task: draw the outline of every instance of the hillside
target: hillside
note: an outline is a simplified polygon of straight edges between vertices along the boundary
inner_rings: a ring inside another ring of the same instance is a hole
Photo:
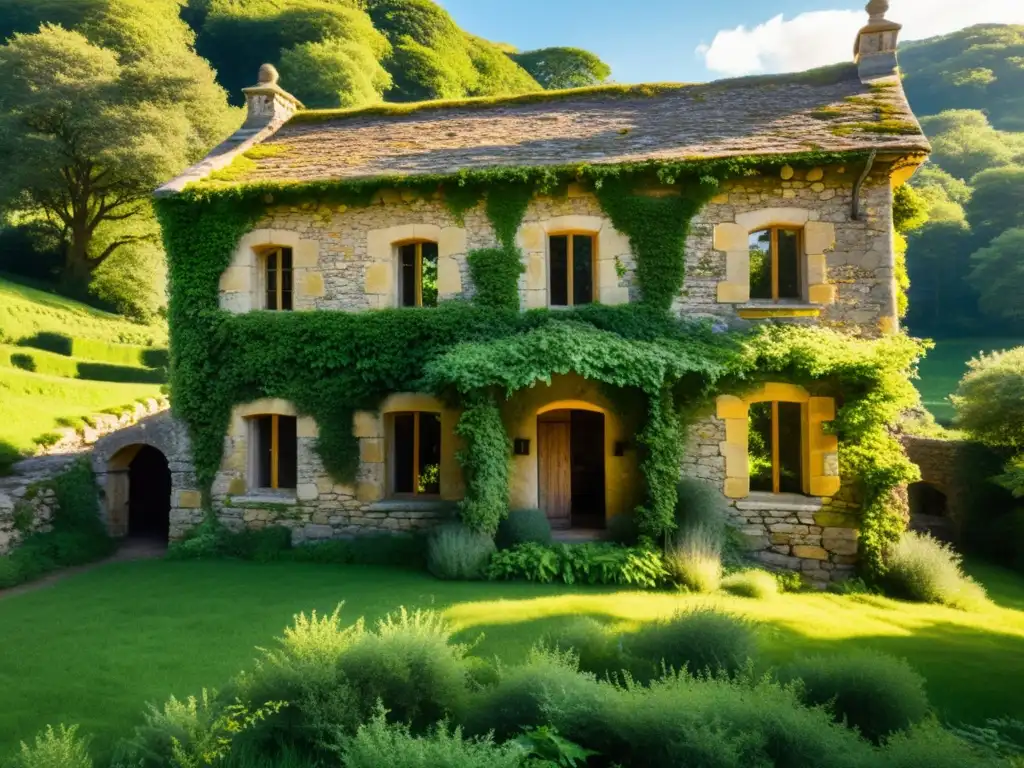
[[[136,402],[159,396],[166,377],[166,330],[162,325],[142,326],[54,294],[20,285],[0,277],[0,472],[20,456],[34,452],[38,446],[55,441],[57,428],[81,428],[93,413],[119,413],[133,408]]]

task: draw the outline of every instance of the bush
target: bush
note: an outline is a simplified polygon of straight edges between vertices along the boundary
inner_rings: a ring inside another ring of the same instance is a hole
[[[38,734],[31,746],[22,741],[19,752],[8,763],[9,768],[92,768],[93,762],[88,753],[87,741],[77,736],[77,726],[66,727],[60,724],[56,730],[51,726],[47,726],[46,730]]]
[[[375,534],[348,539],[337,539],[312,543],[295,547],[287,553],[289,559],[301,562],[310,562],[330,564],[355,564],[421,568],[425,564],[426,554],[426,539],[423,535]]]
[[[427,568],[436,578],[470,580],[483,578],[491,556],[495,550],[495,543],[489,535],[474,531],[460,523],[450,523],[438,527],[428,538]]]
[[[881,768],[968,768],[1017,768],[1019,764],[1000,755],[984,756],[984,751],[973,748],[971,744],[941,727],[933,721],[926,721],[907,733],[898,733],[888,740],[876,763]]]
[[[510,511],[507,517],[499,523],[495,541],[499,549],[507,549],[522,543],[550,544],[552,537],[551,526],[546,514],[540,509],[519,509]]]
[[[677,503],[675,515],[678,535],[682,536],[690,531],[698,529],[705,531],[719,542],[720,548],[728,522],[728,504],[718,489],[703,481],[693,478],[684,478],[677,484]]]
[[[930,706],[925,690],[925,681],[904,660],[874,652],[853,652],[842,655],[808,657],[796,661],[783,671],[782,678],[790,680],[801,680],[800,697],[809,706],[826,706],[837,720],[857,729],[866,738],[877,744],[894,733],[907,731],[926,717]]]
[[[722,588],[734,595],[758,599],[766,599],[776,596],[780,592],[779,582],[773,574],[761,569],[753,568],[730,574],[722,580]]]
[[[588,617],[577,617],[568,624],[549,634],[546,639],[547,644],[559,651],[572,651],[578,658],[578,665],[581,670],[601,676],[619,672],[623,670],[625,666],[618,637],[611,632],[608,627],[595,619]]]
[[[492,580],[511,579],[523,579],[545,583],[560,581],[569,584],[581,583],[594,584],[616,584],[647,588],[655,588],[661,585],[668,575],[662,555],[656,551],[642,547],[627,548],[612,544],[589,544],[544,546],[537,544],[524,544],[495,553],[487,570],[487,578]]]
[[[609,540],[623,546],[632,547],[636,545],[639,539],[639,528],[635,514],[623,512],[610,518],[607,524],[606,534]]]
[[[701,526],[685,528],[677,534],[675,542],[671,544],[665,554],[665,564],[669,573],[676,583],[694,592],[707,593],[717,590],[721,583],[722,573],[721,550],[721,538],[715,531]]]
[[[429,768],[514,768],[524,764],[527,751],[513,742],[498,746],[489,737],[473,740],[464,739],[459,728],[450,733],[444,725],[437,725],[428,737],[417,737],[412,735],[407,725],[388,725],[383,713],[378,713],[370,722],[360,727],[355,737],[345,741],[341,751],[343,764],[348,768]]]
[[[692,674],[703,673],[737,675],[754,656],[756,648],[753,628],[746,620],[708,608],[701,608],[678,613],[672,617],[645,625],[631,637],[624,638],[625,651],[629,660],[630,668],[639,679],[648,680],[657,677],[663,666],[677,670],[687,669]]]
[[[888,593],[895,597],[916,601],[942,604],[961,609],[974,609],[986,604],[986,596],[983,588],[962,572],[960,556],[947,545],[926,534],[909,531],[903,533],[899,541],[887,552],[884,585]]]
[[[245,529],[236,533],[225,532],[222,540],[221,551],[226,556],[261,562],[268,562],[284,558],[291,549],[292,530],[283,526],[269,526],[261,529]]]
[[[950,397],[957,409],[955,425],[971,434],[974,438],[991,447],[1004,447],[1016,450],[1024,450],[1024,347],[1017,347],[1006,351],[983,355],[968,362],[968,372],[960,382],[957,394]]]

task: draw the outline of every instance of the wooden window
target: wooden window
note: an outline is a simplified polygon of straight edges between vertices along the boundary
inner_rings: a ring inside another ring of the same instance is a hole
[[[265,263],[266,309],[282,311],[292,310],[293,306],[292,294],[293,290],[292,253],[292,248],[278,248],[267,253]]]
[[[441,432],[441,417],[439,413],[423,412],[408,412],[392,414],[391,457],[391,490],[396,495],[438,495],[440,490]]]
[[[748,452],[751,490],[778,493],[803,493],[803,451],[802,406],[798,402],[754,402],[749,408]]]
[[[766,301],[797,300],[802,298],[800,259],[800,231],[792,229],[772,228],[751,233],[749,240],[750,268],[750,299]]]
[[[399,287],[400,305],[404,307],[436,307],[438,302],[438,244],[433,242],[416,242],[399,245],[400,268],[399,273]]]
[[[256,484],[258,488],[279,489],[295,489],[297,484],[297,418],[292,416],[265,415],[252,418],[254,429]]]
[[[549,303],[553,306],[568,306],[593,303],[595,290],[595,236],[587,234],[560,234],[549,237]]]

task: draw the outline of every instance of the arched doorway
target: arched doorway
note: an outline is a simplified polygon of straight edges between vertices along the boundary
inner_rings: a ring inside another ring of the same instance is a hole
[[[910,514],[910,528],[917,531],[927,532],[942,540],[951,540],[953,532],[951,521],[948,516],[948,500],[946,494],[932,484],[925,482],[917,482],[908,486],[908,495]]]
[[[169,524],[172,483],[167,459],[161,451],[149,445],[134,444],[124,447],[111,458],[107,472],[106,497],[108,524],[111,535],[167,542],[169,535]]]
[[[555,529],[581,528],[599,529],[605,527],[606,509],[605,480],[605,417],[603,413],[589,410],[557,409],[541,413],[537,419],[539,502]]]

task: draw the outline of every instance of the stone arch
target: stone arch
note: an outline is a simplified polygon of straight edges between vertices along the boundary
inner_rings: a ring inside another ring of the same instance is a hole
[[[835,302],[835,287],[828,283],[826,252],[834,247],[836,238],[834,223],[811,220],[813,212],[809,209],[793,207],[759,209],[737,214],[733,220],[716,224],[714,228],[713,248],[726,254],[726,278],[718,283],[717,298],[719,303],[745,304],[750,301],[750,268],[749,237],[751,233],[771,227],[784,227],[799,228],[802,232],[802,264],[806,303],[814,305],[826,305]]]
[[[367,252],[370,262],[366,269],[364,279],[364,290],[367,295],[376,297],[375,307],[385,308],[398,306],[398,246],[405,243],[429,241],[438,243],[438,288],[439,300],[450,299],[462,293],[462,281],[459,260],[464,259],[467,249],[466,229],[459,227],[442,227],[438,225],[417,223],[399,225],[367,231]]]
[[[942,540],[951,541],[953,537],[953,525],[949,513],[949,499],[946,489],[925,480],[910,484],[907,489],[910,517],[909,526],[914,530],[927,532]]]
[[[319,268],[319,241],[302,239],[298,232],[279,229],[256,229],[242,237],[233,255],[231,263],[221,276],[219,283],[219,301],[221,309],[236,313],[242,313],[263,308],[263,256],[275,247],[292,248],[293,292],[293,309],[313,309],[315,299],[324,295],[324,280]]]

